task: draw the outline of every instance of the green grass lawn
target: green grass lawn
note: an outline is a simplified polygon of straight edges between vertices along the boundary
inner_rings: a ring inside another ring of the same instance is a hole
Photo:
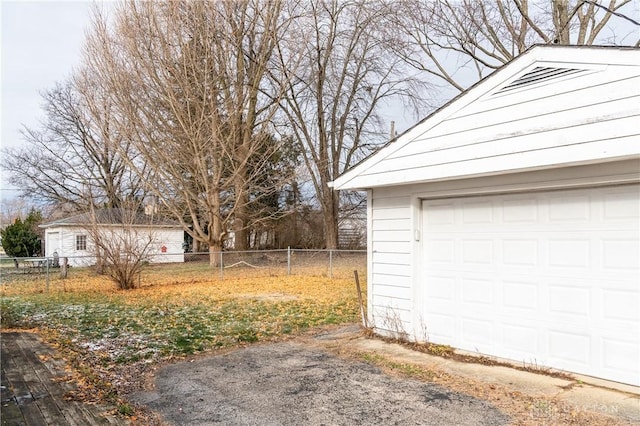
[[[151,267],[141,276],[141,288],[120,292],[106,277],[93,275],[90,270],[76,270],[71,279],[54,281],[47,292],[40,276],[20,277],[2,285],[1,316],[3,328],[35,328],[79,352],[98,356],[102,363],[131,363],[143,360],[150,362],[211,349],[270,339],[297,332],[313,326],[354,322],[359,318],[355,286],[352,280],[321,277],[285,276],[253,277],[237,274],[222,281],[192,266],[184,265],[182,273],[178,274],[166,267]]]
[[[1,274],[0,320],[2,329],[35,329],[46,341],[55,346],[73,368],[75,380],[81,384],[80,399],[116,404],[118,413],[131,416],[134,411],[126,399],[127,391],[139,385],[144,372],[158,363],[212,350],[244,345],[253,342],[274,340],[316,326],[356,322],[360,317],[352,271],[342,271],[343,278],[329,279],[322,269],[309,270],[307,275],[277,275],[265,269],[241,268],[225,271],[224,280],[206,264],[149,265],[141,275],[138,289],[121,291],[105,276],[96,275],[90,268],[73,268],[67,279],[61,279],[55,271],[46,280],[46,274]]]

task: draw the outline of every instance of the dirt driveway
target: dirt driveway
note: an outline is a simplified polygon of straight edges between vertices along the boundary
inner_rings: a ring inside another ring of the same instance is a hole
[[[388,375],[370,364],[334,355],[321,347],[292,341],[254,346],[222,354],[166,366],[156,373],[154,391],[137,393],[133,399],[161,415],[165,421],[175,425],[363,425],[367,424],[384,425],[494,425],[507,424],[510,418],[486,402],[472,397],[454,392],[438,385]]]

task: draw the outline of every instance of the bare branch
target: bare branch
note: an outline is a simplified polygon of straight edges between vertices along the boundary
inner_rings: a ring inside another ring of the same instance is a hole
[[[387,132],[380,127],[382,121],[379,114],[386,101],[409,99],[417,100],[419,83],[408,75],[404,66],[393,53],[389,45],[393,42],[385,37],[392,31],[384,28],[385,15],[390,12],[383,1],[359,1],[315,0],[299,6],[301,13],[279,45],[278,52],[282,66],[291,58],[299,65],[294,69],[283,66],[275,84],[282,84],[286,89],[286,94],[281,103],[283,114],[303,150],[303,158],[323,213],[326,247],[335,248],[338,242],[339,195],[328,186],[331,181],[386,140]]]
[[[630,0],[609,0],[607,6],[591,0],[556,0],[548,1],[525,0],[497,1],[466,0],[451,2],[447,0],[406,0],[399,2],[391,2],[390,7],[395,13],[389,14],[390,24],[400,28],[404,34],[404,42],[395,44],[398,54],[410,66],[446,82],[460,92],[536,43],[583,44],[593,44],[602,39],[602,33],[614,16],[634,23],[635,21],[621,12]],[[458,72],[467,64],[476,71],[474,76]]]

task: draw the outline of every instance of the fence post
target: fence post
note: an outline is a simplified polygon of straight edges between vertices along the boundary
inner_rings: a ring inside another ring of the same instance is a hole
[[[49,292],[50,279],[49,274],[50,276],[49,262],[49,258],[45,256],[46,277],[46,291]]]
[[[224,274],[223,257],[223,253],[224,252],[220,251],[220,262],[219,260],[220,266],[220,279],[223,280],[224,278]]]
[[[60,278],[65,279],[67,278],[68,259],[67,257],[63,257],[60,271]]]
[[[291,250],[290,246],[288,246],[287,251],[287,275],[291,275]]]
[[[332,261],[333,255],[332,257],[333,251],[331,248],[329,251],[329,276],[331,280],[333,278],[332,269]]]
[[[363,325],[365,329],[369,328],[363,300],[362,295],[358,274],[357,270],[354,270],[354,275],[356,286],[357,293],[361,316],[362,321],[362,325]]]

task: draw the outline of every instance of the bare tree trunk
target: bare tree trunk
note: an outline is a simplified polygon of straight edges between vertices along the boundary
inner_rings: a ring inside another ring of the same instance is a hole
[[[238,215],[235,222],[238,224],[237,229],[235,232],[234,249],[237,251],[245,251],[249,250],[248,238],[249,234],[248,229],[244,225],[244,221]]]
[[[235,219],[233,225],[235,239],[234,240],[234,249],[238,251],[244,251],[248,250],[248,236],[249,214],[248,203],[249,205],[248,195],[246,192],[246,185],[243,179],[239,179],[239,182],[236,183],[236,188],[237,206],[234,213]]]
[[[212,267],[216,267],[220,265],[220,254],[223,250],[223,245],[224,237],[226,233],[224,227],[226,223],[217,215],[212,214],[209,219],[207,230],[208,239],[207,242],[209,249],[209,263]],[[217,193],[213,193],[210,197],[211,203],[217,212],[220,207],[220,198]]]
[[[220,255],[222,251],[222,248],[220,244],[213,243],[209,245],[209,265],[212,267],[216,267],[220,266]]]
[[[570,23],[569,6],[567,0],[553,0],[552,2],[553,12],[553,22],[556,29],[556,36],[553,43],[564,45],[568,45],[570,42]]]
[[[339,249],[339,236],[338,222],[339,214],[339,196],[337,191],[333,191],[329,188],[327,188],[322,205],[323,205],[323,219],[325,235],[325,241],[326,249]]]
[[[60,268],[60,277],[61,279],[65,279],[67,278],[68,270],[68,258],[63,256]]]
[[[96,251],[95,255],[96,259],[95,269],[95,273],[99,275],[103,275],[105,272],[105,259],[104,259],[102,251],[98,248]]]

